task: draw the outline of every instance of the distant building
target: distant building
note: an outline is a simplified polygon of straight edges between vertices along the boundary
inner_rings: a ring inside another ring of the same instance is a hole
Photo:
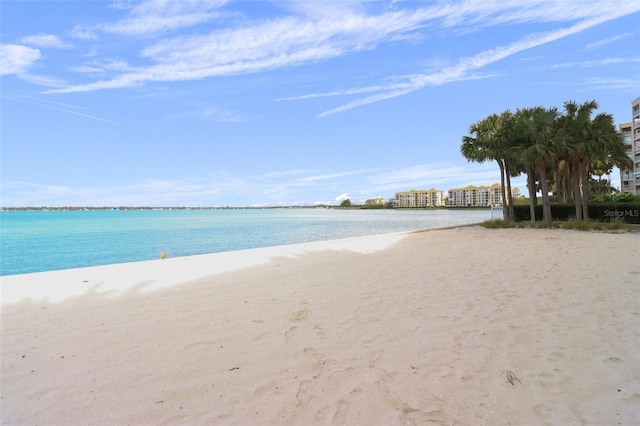
[[[365,205],[384,205],[385,203],[385,199],[382,197],[378,197],[374,198],[368,199],[365,201]]]
[[[444,206],[444,191],[432,188],[428,190],[413,190],[402,192],[397,192],[392,202],[395,208],[409,208],[432,207]]]
[[[453,207],[479,207],[495,205],[502,205],[501,186],[497,183],[490,186],[473,186],[471,185],[464,188],[459,188],[449,189],[448,194],[448,206]]]
[[[524,197],[519,189],[520,188],[513,188],[512,191],[512,198],[515,199],[519,199]]]
[[[630,170],[621,170],[621,193],[640,194],[640,96],[631,102],[632,121],[629,123],[619,124],[619,130],[624,136],[627,147],[627,152],[633,163],[633,168]]]
[[[628,156],[633,159],[634,155],[633,150],[633,129],[632,122],[619,124],[619,132],[623,135],[627,153]],[[621,193],[635,194],[635,182],[633,170],[620,170],[620,177],[621,187],[620,189]]]

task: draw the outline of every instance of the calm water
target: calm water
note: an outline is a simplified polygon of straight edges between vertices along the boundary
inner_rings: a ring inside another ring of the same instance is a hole
[[[168,257],[174,257],[342,238],[432,228],[481,222],[491,218],[490,210],[344,210],[322,209],[246,209],[242,210],[146,210],[98,211],[0,211],[0,275],[7,275],[156,259],[166,250]]]

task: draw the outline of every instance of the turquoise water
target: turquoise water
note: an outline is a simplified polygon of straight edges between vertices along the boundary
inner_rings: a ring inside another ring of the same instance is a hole
[[[147,210],[47,211],[0,211],[0,275],[8,275],[156,259],[166,250],[168,257],[175,257],[272,246],[441,227],[481,222],[491,218],[489,210],[345,210],[323,209],[224,209],[220,210]]]

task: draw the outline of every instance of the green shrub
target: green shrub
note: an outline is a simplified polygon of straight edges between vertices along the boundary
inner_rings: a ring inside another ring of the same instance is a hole
[[[602,224],[593,220],[582,221],[578,221],[574,218],[562,223],[561,227],[565,229],[570,229],[588,231],[598,230],[602,230]]]
[[[627,223],[640,224],[640,203],[589,203],[589,218],[596,221],[603,222],[608,222],[618,219]],[[551,204],[551,210],[553,221],[567,221],[575,216],[575,205],[571,204]],[[515,221],[530,221],[530,206],[514,205]],[[542,205],[535,205],[536,220],[541,220],[543,216]]]
[[[630,231],[632,230],[631,225],[627,224],[627,223],[620,219],[612,219],[607,225],[607,229],[610,230],[621,230]]]
[[[614,203],[630,203],[635,204],[640,203],[640,195],[630,194],[605,194],[601,195],[595,195],[590,198],[590,203],[605,203],[609,204]]]
[[[495,220],[490,220],[484,221],[481,225],[486,228],[513,228],[517,226],[517,224],[513,222],[505,221],[501,219],[493,219]]]

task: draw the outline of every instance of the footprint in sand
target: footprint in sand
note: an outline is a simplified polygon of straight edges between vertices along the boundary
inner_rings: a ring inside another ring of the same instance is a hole
[[[291,315],[290,320],[294,322],[303,321],[307,319],[309,315],[309,311],[307,310],[302,310],[295,312]]]
[[[285,340],[289,340],[291,338],[298,328],[298,326],[292,326],[291,328],[284,333],[285,339]]]
[[[318,337],[323,339],[326,338],[326,334],[324,330],[320,324],[316,324],[313,328],[313,329]]]
[[[610,357],[606,359],[603,362],[610,367],[619,365],[620,364],[625,362],[624,360],[616,357]]]
[[[333,417],[333,424],[347,424],[348,416],[348,409],[350,405],[348,401],[344,399],[338,400],[338,406],[335,413]]]
[[[310,392],[312,384],[312,380],[305,380],[300,383],[298,391],[296,395],[297,405],[299,407],[304,407],[310,402],[311,398],[311,394]]]

